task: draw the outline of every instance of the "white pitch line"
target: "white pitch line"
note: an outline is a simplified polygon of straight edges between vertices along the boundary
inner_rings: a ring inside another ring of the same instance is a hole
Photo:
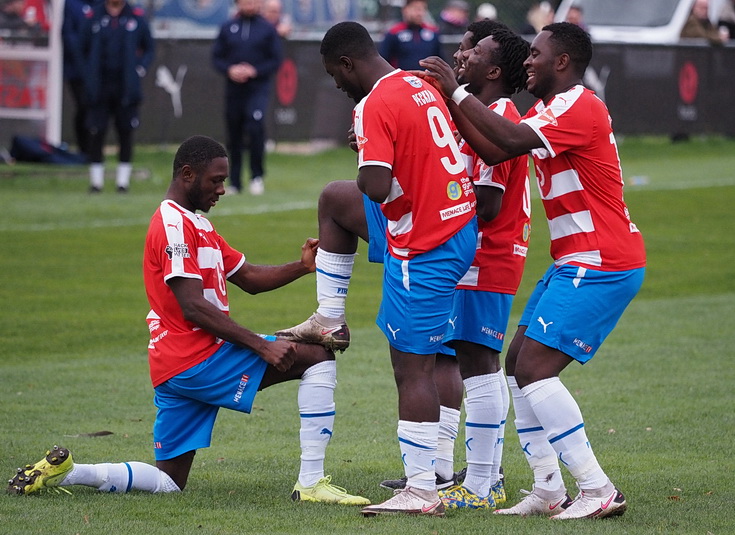
[[[69,221],[19,225],[15,224],[0,224],[0,232],[39,232],[93,228],[116,228],[143,225],[147,225],[150,220],[150,216],[138,218],[124,219],[99,219],[91,221]],[[270,213],[278,213],[316,208],[316,202],[304,201],[274,205],[262,205],[244,208],[224,208],[218,209],[212,215],[212,220],[221,217],[247,215],[260,215]]]
[[[6,224],[0,223],[0,232],[39,232],[93,228],[115,228],[142,225],[147,225],[151,216],[127,219],[101,219],[90,221],[69,221],[32,224]],[[625,193],[640,192],[682,190],[735,186],[735,176],[731,177],[718,178],[680,182],[668,182],[639,185],[625,184]],[[314,209],[317,205],[316,201],[302,201],[276,205],[262,205],[246,208],[218,208],[212,213],[212,218],[247,215],[259,215],[271,213],[281,213],[295,210]],[[534,198],[538,197],[537,189],[533,189]]]

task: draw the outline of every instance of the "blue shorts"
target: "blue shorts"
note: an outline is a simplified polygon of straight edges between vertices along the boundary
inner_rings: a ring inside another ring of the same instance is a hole
[[[589,361],[615,326],[625,309],[639,291],[644,278],[645,268],[613,272],[595,270],[569,265],[558,267],[552,265],[535,287],[523,312],[519,325],[528,326],[525,335],[547,346],[560,351],[581,363]]]
[[[386,234],[387,228],[387,219],[380,208],[380,204],[370,200],[368,196],[363,194],[363,201],[368,230],[368,261],[376,263],[383,263],[387,248],[387,238]]]
[[[502,351],[514,295],[494,292],[461,289],[455,291],[452,312],[447,327],[444,344],[449,344],[453,341],[466,341],[487,347],[498,352]],[[452,353],[443,348],[440,352],[448,354]]]
[[[391,346],[403,352],[428,355],[437,353],[441,348],[451,311],[456,286],[471,264],[475,254],[477,230],[476,219],[473,219],[451,238],[439,247],[408,260],[399,260],[385,252],[382,301],[376,322],[387,338]]]
[[[213,427],[220,407],[249,413],[268,364],[255,353],[247,349],[226,342],[213,355],[199,364],[173,377],[155,388],[154,403],[158,409],[153,430],[155,460],[168,460],[190,451],[210,446]],[[269,340],[275,340],[275,336],[264,336]]]

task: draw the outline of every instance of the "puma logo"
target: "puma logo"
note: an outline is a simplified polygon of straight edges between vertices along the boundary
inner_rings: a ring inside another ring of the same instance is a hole
[[[178,118],[182,117],[183,113],[181,94],[183,83],[187,70],[187,65],[181,65],[178,68],[175,80],[169,68],[163,66],[159,66],[156,73],[156,86],[160,87],[171,96],[174,117]]]
[[[395,341],[396,337],[396,333],[402,329],[398,328],[394,330],[391,326],[390,324],[386,324],[388,329],[391,333],[392,336]]]
[[[546,323],[544,322],[543,318],[539,316],[537,319],[537,320],[543,327],[544,333],[545,335],[547,331],[547,327],[553,324],[553,321]]]
[[[453,329],[456,329],[456,327],[455,323],[457,319],[457,316],[455,316],[455,317],[448,320],[448,321],[451,325]]]

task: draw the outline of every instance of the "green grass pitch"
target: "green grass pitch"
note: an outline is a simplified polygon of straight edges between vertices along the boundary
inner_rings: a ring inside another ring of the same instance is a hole
[[[561,376],[582,407],[590,440],[603,467],[628,498],[629,510],[622,518],[558,525],[541,518],[506,518],[473,511],[450,512],[445,519],[395,517],[364,519],[355,508],[294,503],[288,498],[298,472],[298,421],[295,383],[277,386],[258,395],[252,415],[221,411],[211,448],[198,452],[186,492],[169,495],[109,495],[74,486],[72,495],[0,496],[0,534],[280,534],[625,533],[727,534],[735,530],[732,501],[735,494],[735,373],[732,366],[735,313],[735,139],[699,138],[676,145],[663,138],[633,138],[620,140],[628,206],[647,243],[648,267],[644,287],[593,361],[585,367],[573,366]],[[174,147],[139,147],[130,194],[114,194],[113,157],[108,158],[107,192],[90,197],[85,167],[0,166],[0,273],[0,473],[10,478],[16,467],[39,459],[48,447],[58,443],[71,449],[77,463],[134,460],[152,462],[151,429],[155,412],[147,368],[147,306],[141,276],[142,249],[147,222],[167,189]],[[390,496],[378,481],[403,474],[396,439],[396,395],[385,340],[373,323],[380,296],[380,266],[369,265],[362,245],[348,299],[348,318],[353,334],[353,347],[338,357],[337,420],[325,467],[335,483],[378,502]],[[308,156],[270,154],[265,196],[225,196],[209,215],[218,230],[253,263],[279,263],[295,259],[306,236],[316,236],[316,200],[325,182],[355,177],[355,157],[345,148]],[[285,288],[255,297],[232,291],[232,317],[256,331],[271,332],[304,320],[315,307],[314,277],[310,275]],[[540,201],[535,197],[531,246],[524,279],[514,306],[511,324],[516,320],[533,285],[549,264],[548,234]],[[512,411],[506,434],[504,465],[511,504],[533,483],[514,432]],[[464,452],[458,439],[456,467],[464,464]],[[110,430],[107,436],[84,436]]]

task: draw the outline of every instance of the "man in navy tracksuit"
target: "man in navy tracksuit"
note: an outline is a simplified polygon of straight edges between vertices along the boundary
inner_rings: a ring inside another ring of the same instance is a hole
[[[250,164],[251,173],[250,192],[255,195],[263,194],[265,135],[264,120],[269,97],[270,80],[279,67],[283,57],[281,41],[274,27],[259,14],[261,0],[236,0],[237,15],[222,25],[213,49],[213,62],[216,69],[226,76],[226,106],[227,144],[230,162],[230,177],[232,189],[239,192],[241,187],[241,174],[243,143],[243,131],[247,133],[249,140]]]
[[[133,131],[139,124],[138,109],[142,99],[141,80],[153,60],[155,45],[142,9],[128,4],[125,0],[106,0],[102,4],[94,6],[87,14],[86,24],[80,35],[81,50],[84,57],[84,73],[85,93],[89,107],[87,113],[87,125],[89,129],[88,145],[90,164],[90,192],[101,192],[104,180],[103,150],[109,117],[113,117],[118,137],[119,151],[116,183],[118,192],[128,191],[132,167]]]

